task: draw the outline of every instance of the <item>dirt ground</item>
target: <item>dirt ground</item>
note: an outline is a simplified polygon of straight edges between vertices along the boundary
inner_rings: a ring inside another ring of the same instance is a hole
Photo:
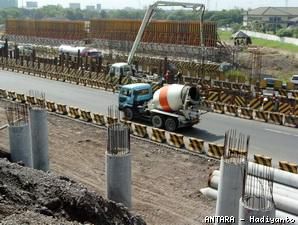
[[[133,212],[139,215],[150,225],[190,225],[203,224],[204,216],[213,215],[215,210],[215,201],[209,200],[198,191],[207,185],[208,176],[210,172],[219,167],[218,163],[187,154],[174,151],[158,145],[132,138],[131,149],[133,156],[132,160],[133,192]],[[106,130],[78,122],[53,115],[49,115],[48,119],[49,123],[49,149],[51,170],[56,174],[67,176],[86,185],[90,190],[94,190],[102,196],[106,196],[105,179],[105,166]],[[0,148],[7,150],[9,145],[8,138],[7,129],[0,131]],[[0,108],[0,126],[6,123],[4,110]]]
[[[271,75],[287,82],[291,77],[293,75],[298,73],[298,52],[296,54],[284,51],[268,48],[259,48],[261,52],[262,57],[261,64],[261,74]],[[246,51],[244,51],[239,53],[237,59],[239,64],[242,69],[246,71],[247,75],[251,73],[252,54]]]

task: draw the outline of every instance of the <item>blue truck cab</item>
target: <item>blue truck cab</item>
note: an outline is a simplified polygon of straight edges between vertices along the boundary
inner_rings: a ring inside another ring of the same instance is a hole
[[[138,83],[134,84],[130,84],[122,86],[120,90],[118,102],[119,110],[123,111],[126,118],[130,120],[142,111],[142,107],[139,106],[143,106],[145,102],[147,102],[152,99],[153,96],[152,89],[151,85],[146,83]]]

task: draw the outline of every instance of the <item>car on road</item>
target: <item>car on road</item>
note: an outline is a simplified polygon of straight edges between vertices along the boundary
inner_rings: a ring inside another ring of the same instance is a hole
[[[291,79],[291,81],[297,88],[298,86],[298,75],[293,75]]]

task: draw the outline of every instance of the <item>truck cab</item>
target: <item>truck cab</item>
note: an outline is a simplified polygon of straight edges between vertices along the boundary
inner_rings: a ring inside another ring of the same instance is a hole
[[[109,75],[112,77],[128,76],[132,76],[134,74],[133,69],[131,66],[126,63],[115,63],[113,64],[112,64],[109,71]]]
[[[119,110],[123,111],[125,116],[128,120],[132,120],[136,115],[142,112],[144,112],[145,108],[145,103],[151,100],[153,94],[151,85],[146,83],[137,83],[135,84],[130,84],[122,86],[120,90],[119,97],[118,102],[119,100]]]

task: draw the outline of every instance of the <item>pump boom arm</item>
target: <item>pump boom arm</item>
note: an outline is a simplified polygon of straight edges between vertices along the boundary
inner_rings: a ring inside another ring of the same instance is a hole
[[[202,4],[190,3],[178,2],[158,1],[153,4],[149,6],[146,12],[144,17],[133,45],[128,57],[127,64],[131,65],[133,57],[142,38],[144,33],[145,29],[150,22],[152,18],[157,7],[162,6],[181,6],[185,8],[190,8],[197,12],[201,12],[200,19],[200,25],[201,27],[200,32],[201,46],[205,45],[204,44],[203,39],[203,16],[205,8],[206,7]]]

